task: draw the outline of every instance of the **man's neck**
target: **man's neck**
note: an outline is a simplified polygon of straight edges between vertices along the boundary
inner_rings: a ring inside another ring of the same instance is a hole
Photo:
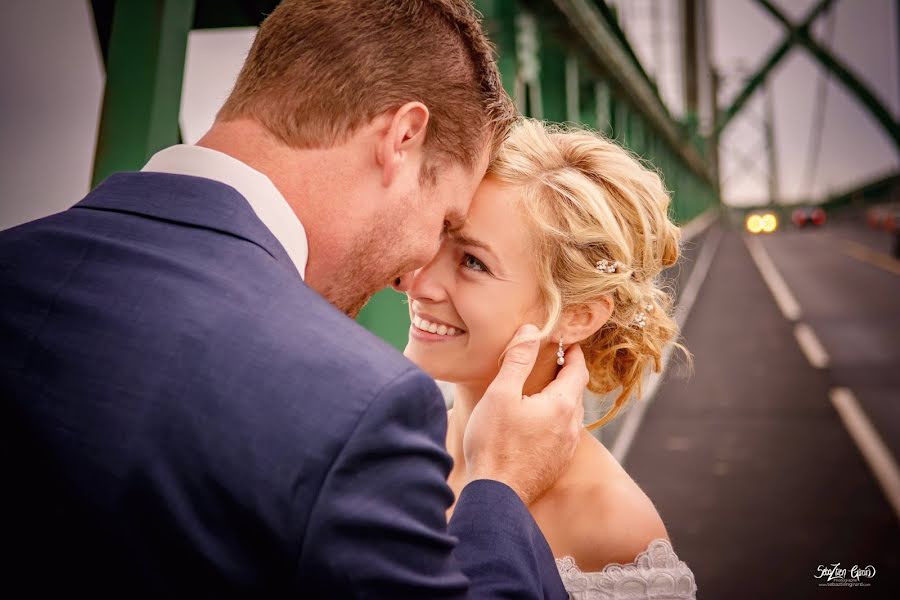
[[[296,150],[284,145],[257,122],[249,119],[240,119],[227,122],[218,122],[198,141],[197,145],[222,152],[244,163],[268,177],[283,196],[305,227],[315,221],[316,202],[302,201],[316,198],[322,195],[318,178],[314,175],[322,169],[317,160],[321,152]]]
[[[334,226],[345,221],[339,213],[344,205],[322,200],[351,197],[346,190],[340,189],[337,178],[333,176],[342,161],[335,150],[292,148],[279,141],[259,123],[250,119],[238,119],[230,122],[216,122],[209,132],[200,139],[197,144],[232,156],[268,177],[285,199],[304,227],[307,236],[309,252],[305,280],[313,289],[320,289],[322,282],[340,266],[341,248],[334,243],[338,236]]]

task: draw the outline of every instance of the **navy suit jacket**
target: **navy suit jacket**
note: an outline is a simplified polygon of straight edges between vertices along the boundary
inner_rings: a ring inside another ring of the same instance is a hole
[[[46,595],[248,597],[286,596],[348,598],[566,597],[548,546],[522,502],[506,485],[491,481],[474,481],[462,492],[449,528],[444,514],[453,497],[445,480],[452,463],[445,449],[446,413],[435,383],[400,354],[342,314],[304,284],[284,250],[235,189],[208,179],[156,173],[123,173],[112,176],[70,210],[0,233],[0,376],[3,500],[4,586],[20,581],[33,598]]]

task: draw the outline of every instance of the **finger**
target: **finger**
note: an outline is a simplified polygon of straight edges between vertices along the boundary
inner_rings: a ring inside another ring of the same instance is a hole
[[[543,391],[553,397],[559,397],[570,403],[576,402],[581,403],[584,390],[587,386],[589,379],[589,375],[582,350],[579,344],[572,344],[566,352],[564,365],[557,375],[555,379],[546,386]]]
[[[505,354],[498,374],[488,388],[487,392],[491,395],[498,395],[505,398],[521,399],[522,391],[525,382],[532,370],[538,354],[539,347],[538,328],[530,324],[526,324],[519,329],[511,342],[511,346]]]
[[[584,401],[577,403],[574,418],[576,425],[579,431],[584,425],[584,413],[585,415],[584,406]]]
[[[584,409],[583,402],[578,402],[573,412],[570,424],[569,432],[573,441],[571,452],[573,456],[576,449],[582,432],[584,428]]]

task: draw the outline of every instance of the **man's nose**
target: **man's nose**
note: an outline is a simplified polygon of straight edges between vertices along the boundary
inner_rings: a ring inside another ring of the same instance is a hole
[[[392,286],[397,292],[405,293],[409,291],[415,272],[416,271],[410,271],[398,277],[393,282]]]

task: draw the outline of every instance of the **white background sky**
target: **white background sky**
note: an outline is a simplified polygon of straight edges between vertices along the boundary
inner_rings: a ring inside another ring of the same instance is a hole
[[[4,0],[4,18],[0,25],[0,135],[0,230],[65,208],[78,201],[88,191],[104,77],[88,1],[79,0]],[[871,117],[833,80],[828,86],[821,154],[811,188],[806,184],[806,162],[820,67],[804,50],[795,48],[775,72],[772,82],[775,106],[776,139],[781,196],[790,199],[814,198],[899,168],[900,162],[892,144]],[[897,49],[897,4],[895,0],[836,0],[833,49],[896,115],[900,115],[900,88]],[[182,128],[186,141],[194,141],[204,132],[228,91],[252,39],[252,30],[194,31],[189,40],[182,105]],[[783,29],[751,0],[710,0],[714,60],[727,77],[719,99],[729,100],[740,85],[738,69],[752,70],[781,39]],[[649,73],[658,73],[654,53],[648,41],[650,2],[656,2],[664,19],[660,31],[664,53],[659,87],[675,115],[681,111],[677,7],[678,0],[618,0],[623,21]],[[724,195],[732,203],[763,200],[766,194],[766,169],[762,155],[754,168],[736,169],[733,149],[751,153],[762,141],[759,116],[762,112],[757,96],[723,138]],[[799,19],[816,0],[775,0],[792,19]],[[824,29],[822,21],[814,31],[821,41]]]

